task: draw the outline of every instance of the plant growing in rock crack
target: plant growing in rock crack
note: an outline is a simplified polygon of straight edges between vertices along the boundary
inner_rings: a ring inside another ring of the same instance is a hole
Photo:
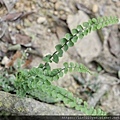
[[[74,63],[70,62],[70,63],[65,62],[63,65],[63,68],[61,68],[51,69],[50,63],[54,62],[57,63],[59,62],[60,57],[62,57],[64,52],[65,52],[76,43],[78,39],[81,39],[89,33],[91,32],[109,25],[110,24],[114,24],[119,22],[118,18],[116,17],[103,17],[101,18],[93,18],[88,21],[89,22],[84,22],[82,25],[78,25],[76,29],[72,29],[71,33],[67,33],[64,38],[61,39],[59,44],[55,46],[56,50],[53,54],[49,54],[44,57],[43,59],[45,63],[43,65],[42,63],[36,68],[33,67],[33,68],[29,70],[23,69],[25,70],[19,70],[19,71],[16,75],[16,77],[14,81],[15,92],[20,96],[24,96],[28,95],[38,99],[44,102],[51,103],[62,101],[65,105],[71,108],[73,108],[82,112],[86,115],[106,115],[107,113],[103,111],[99,108],[95,108],[91,107],[88,106],[87,102],[86,102],[79,98],[74,97],[72,93],[68,91],[63,88],[56,86],[52,84],[52,81],[57,80],[65,74],[69,72],[74,72],[72,71],[87,73],[91,73],[88,68],[87,68],[82,64]]]

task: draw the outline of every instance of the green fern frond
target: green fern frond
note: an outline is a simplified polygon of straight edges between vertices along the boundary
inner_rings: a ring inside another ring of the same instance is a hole
[[[79,25],[78,25],[76,29],[72,29],[71,32],[72,33],[67,33],[64,38],[63,37],[60,41],[60,44],[59,44],[55,46],[56,50],[52,55],[47,55],[42,59],[46,62],[53,62],[58,63],[59,61],[59,57],[62,57],[63,55],[63,51],[65,51],[65,52],[76,43],[78,39],[82,39],[85,36],[92,31],[94,31],[102,28],[109,25],[114,24],[119,22],[118,18],[116,17],[103,17],[99,18],[93,18],[89,20],[87,21],[89,22],[84,22],[83,24]]]
[[[42,93],[38,91],[42,91],[37,89],[30,92],[34,95],[34,97],[39,99],[45,102],[51,103],[54,102],[63,101],[64,104],[68,107],[73,108],[82,112],[87,115],[106,115],[106,113],[99,108],[98,109],[90,108],[86,102],[79,98],[74,97],[72,93],[60,87],[52,85],[48,85],[50,86],[44,84],[42,87],[43,92]]]
[[[69,72],[75,72],[88,73],[92,74],[89,69],[82,64],[74,63],[72,62],[68,63],[66,62],[62,65],[65,67],[61,68],[57,68],[52,70],[45,70],[44,73],[45,77],[46,76],[48,80],[52,81],[57,80],[61,77],[63,77],[63,75],[68,73]]]
[[[55,46],[56,51],[51,55],[51,54],[46,55],[43,59],[43,61],[46,63],[44,64],[41,63],[38,67],[39,68],[33,68],[29,70],[21,70],[16,74],[16,78],[14,82],[15,92],[20,96],[26,96],[28,95],[38,99],[44,102],[51,103],[61,101],[67,106],[74,109],[79,110],[85,114],[88,115],[106,115],[106,112],[105,112],[98,108],[94,109],[93,107],[89,107],[87,103],[81,99],[79,98],[74,97],[72,93],[64,89],[57,86],[52,85],[52,81],[57,80],[65,74],[66,74],[69,72],[77,72],[88,73],[92,74],[89,69],[82,64],[74,63],[70,62],[70,63],[65,62],[63,65],[63,68],[61,68],[51,69],[50,63],[54,62],[57,63],[59,62],[59,58],[62,57],[64,52],[65,52],[76,43],[78,39],[82,39],[85,36],[92,31],[102,28],[111,24],[118,23],[118,21],[119,21],[117,17],[104,17],[100,18],[93,18],[82,24],[77,26],[77,28],[71,30],[71,33],[67,33],[64,38],[61,39],[59,44]]]

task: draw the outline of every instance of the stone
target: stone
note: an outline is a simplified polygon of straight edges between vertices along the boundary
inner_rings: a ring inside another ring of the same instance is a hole
[[[40,24],[45,22],[46,20],[46,18],[44,17],[40,17],[36,20],[38,21],[36,22]]]
[[[1,63],[4,65],[5,65],[10,61],[8,57],[7,56],[3,56],[5,57],[3,58]]]
[[[65,14],[63,14],[59,17],[63,20],[66,20],[67,19],[67,15]]]
[[[16,28],[19,30],[23,29],[21,28],[23,27],[19,24],[15,26],[17,27]],[[11,31],[12,31],[11,27],[10,30]]]
[[[28,19],[24,19],[24,25],[25,27],[29,27],[31,24],[31,23]]]
[[[64,116],[67,115],[65,116],[74,115],[72,116],[77,115],[85,115],[81,112],[76,110],[74,110],[67,108],[54,105],[52,105],[42,102],[37,101],[39,100],[35,100],[31,98],[24,98],[26,97],[22,98],[17,96],[13,94],[7,93],[9,92],[0,91],[0,107],[1,111],[7,111],[13,114],[13,115],[17,115],[16,114],[20,116],[22,115],[23,116],[38,116],[36,115],[41,116],[39,115],[43,116],[47,115],[49,116],[51,115],[56,116],[54,115],[60,116],[60,115]],[[47,117],[48,119],[50,118],[48,117]],[[46,120],[46,117],[45,118]]]
[[[98,6],[95,4],[94,3],[92,10],[94,13],[98,12]]]
[[[120,8],[120,1],[118,1],[115,3],[116,7]]]
[[[62,10],[58,12],[61,14],[61,15],[66,13]]]
[[[54,15],[58,15],[58,11],[54,11]]]
[[[59,1],[55,3],[55,9],[57,10],[63,10],[62,7],[63,9],[63,5],[62,2]]]

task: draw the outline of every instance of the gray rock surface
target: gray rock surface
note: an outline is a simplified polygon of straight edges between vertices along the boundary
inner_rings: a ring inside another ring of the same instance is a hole
[[[81,115],[83,114],[79,111],[74,110],[63,107],[61,107],[57,106],[44,103],[37,101],[31,98],[20,98],[15,95],[11,94],[6,92],[0,91],[0,111],[3,110],[9,112],[13,113],[11,114],[26,115]]]

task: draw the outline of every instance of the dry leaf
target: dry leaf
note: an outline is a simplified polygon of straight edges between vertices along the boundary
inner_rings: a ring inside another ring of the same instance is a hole
[[[14,21],[20,18],[23,14],[23,12],[18,12],[16,13],[10,13],[2,17],[2,20],[5,21]]]
[[[8,64],[7,63],[5,67],[8,68],[11,66],[13,66],[14,63],[17,59],[22,57],[22,53],[19,51],[17,51],[13,56],[10,62]]]
[[[24,46],[31,46],[31,37],[28,36],[24,34],[25,35],[21,34],[15,34],[14,36],[15,38],[13,42],[13,44],[20,44]]]
[[[10,22],[15,21],[19,19],[22,19],[28,16],[29,15],[33,14],[35,12],[32,11],[30,12],[25,12],[27,13],[23,12],[19,12],[13,13],[9,13],[1,18],[3,20],[1,21],[6,21]]]
[[[36,12],[32,11],[31,12],[27,12],[22,14],[21,18],[24,18]]]
[[[32,63],[32,56],[30,56],[25,62],[22,67],[23,68],[29,68],[30,66],[31,61]]]

